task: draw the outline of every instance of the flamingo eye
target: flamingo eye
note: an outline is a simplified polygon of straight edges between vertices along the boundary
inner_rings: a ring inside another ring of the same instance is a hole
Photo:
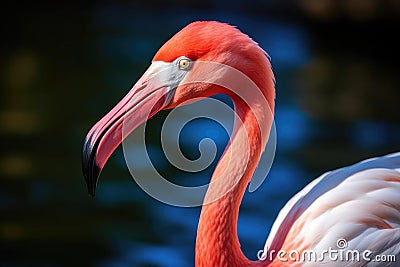
[[[191,60],[185,57],[182,58],[177,61],[177,65],[180,70],[189,70],[191,66]]]

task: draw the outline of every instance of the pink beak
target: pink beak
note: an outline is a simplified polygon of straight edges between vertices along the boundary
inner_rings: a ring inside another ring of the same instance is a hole
[[[98,179],[101,171],[111,155],[121,143],[125,137],[140,125],[166,106],[172,97],[179,81],[169,78],[171,70],[175,68],[171,63],[159,62],[154,62],[128,93],[112,110],[93,126],[86,136],[83,147],[82,156],[82,167],[89,194],[94,196]]]

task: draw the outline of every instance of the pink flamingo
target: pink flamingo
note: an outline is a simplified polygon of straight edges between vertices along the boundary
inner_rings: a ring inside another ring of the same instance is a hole
[[[275,95],[273,75],[267,55],[254,41],[234,27],[220,22],[194,22],[184,28],[163,45],[154,57],[150,67],[125,98],[90,130],[85,140],[83,151],[83,170],[89,193],[94,196],[98,177],[107,160],[123,139],[122,130],[123,120],[129,133],[160,110],[174,108],[191,99],[223,93],[232,98],[237,116],[241,123],[236,120],[231,139],[212,176],[211,182],[221,181],[210,185],[205,197],[205,202],[219,192],[225,192],[222,196],[203,205],[198,226],[196,245],[196,266],[322,266],[398,266],[393,258],[385,262],[374,262],[377,256],[399,256],[400,248],[400,153],[366,160],[354,165],[326,173],[312,182],[292,198],[281,211],[273,226],[260,259],[252,262],[242,253],[237,234],[237,222],[241,200],[262,153],[271,127]],[[229,66],[245,74],[256,84],[266,101],[262,103],[256,96],[244,101],[239,91],[235,92],[219,85],[207,83],[181,83],[186,75],[208,75],[204,72],[196,73],[196,62],[215,62]],[[305,255],[309,250],[316,251],[318,259],[299,260],[298,255]],[[359,252],[359,259],[345,259],[341,249],[353,253]],[[246,153],[241,153],[242,144],[248,142],[248,149]],[[155,78],[162,70],[167,70],[163,79]],[[330,253],[337,250],[332,260]],[[242,160],[247,152],[248,160]]]

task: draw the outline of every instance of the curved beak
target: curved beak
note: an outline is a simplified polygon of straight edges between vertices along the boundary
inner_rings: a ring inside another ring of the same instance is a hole
[[[100,173],[110,156],[121,143],[125,137],[140,125],[166,106],[170,101],[178,84],[182,79],[181,75],[176,75],[175,68],[172,63],[158,62],[153,62],[149,68],[128,93],[114,108],[91,128],[86,137],[83,145],[82,158],[82,168],[88,191],[91,196],[95,195],[96,186]]]

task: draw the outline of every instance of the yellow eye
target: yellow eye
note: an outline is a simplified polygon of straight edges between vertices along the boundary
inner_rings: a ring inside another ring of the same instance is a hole
[[[190,68],[191,64],[191,63],[190,59],[186,58],[181,58],[183,59],[180,59],[177,63],[178,68],[181,70],[188,70]]]

